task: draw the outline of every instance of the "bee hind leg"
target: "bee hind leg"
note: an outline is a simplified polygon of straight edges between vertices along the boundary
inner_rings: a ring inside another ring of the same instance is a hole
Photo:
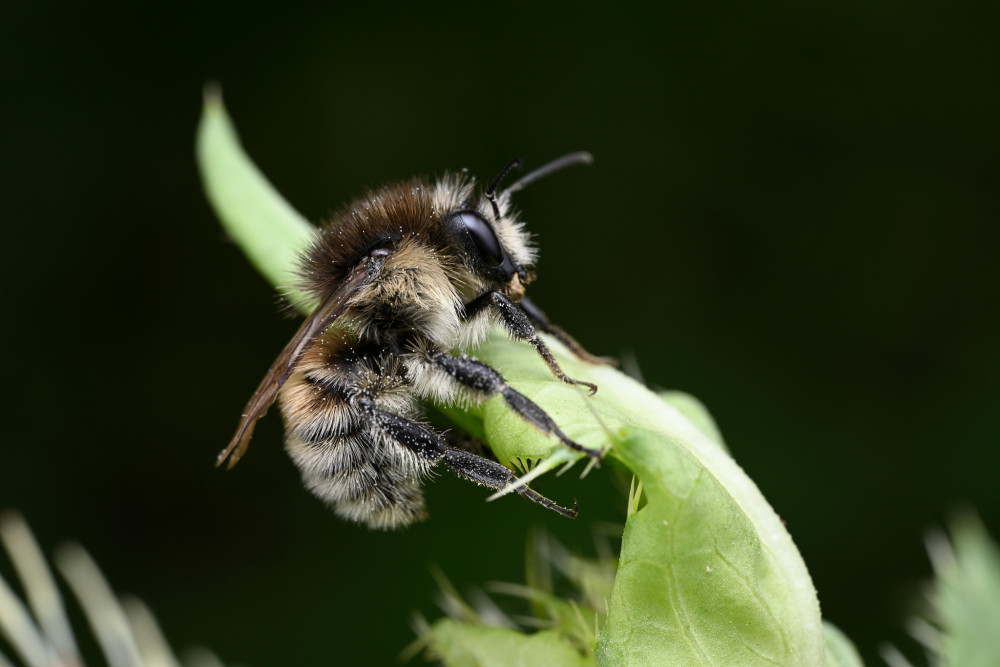
[[[482,457],[448,446],[436,432],[416,422],[380,409],[373,401],[365,397],[357,397],[356,402],[381,429],[394,440],[412,452],[435,463],[443,462],[457,474],[465,479],[497,490],[501,490],[520,481],[512,471],[500,464]],[[524,483],[515,489],[518,495],[569,518],[576,518],[578,511],[578,504],[574,498],[574,508],[565,508],[536,492]]]
[[[438,350],[432,350],[425,355],[426,360],[444,372],[461,385],[484,398],[499,394],[503,396],[508,406],[528,422],[546,434],[556,436],[565,446],[598,459],[602,458],[603,452],[582,446],[568,437],[542,408],[525,396],[508,385],[500,373],[486,364],[470,358],[453,356]]]
[[[458,475],[472,482],[498,490],[517,483],[518,479],[510,470],[500,464],[461,450],[448,448],[445,452],[444,462]],[[576,518],[578,511],[578,502],[574,497],[574,505],[572,509],[565,508],[536,492],[524,483],[515,489],[517,493],[529,500],[569,518]]]

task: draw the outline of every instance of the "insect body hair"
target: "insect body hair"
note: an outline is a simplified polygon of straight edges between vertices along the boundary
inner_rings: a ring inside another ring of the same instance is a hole
[[[347,207],[324,229],[304,257],[299,272],[303,289],[319,301],[341,285],[351,268],[366,260],[373,263],[371,278],[352,294],[341,323],[327,331],[305,355],[278,396],[286,424],[286,449],[300,469],[306,486],[344,517],[379,529],[407,525],[425,516],[421,484],[434,462],[394,442],[355,402],[362,395],[386,412],[420,424],[419,399],[466,404],[478,398],[456,386],[453,380],[426,361],[430,351],[477,345],[491,327],[488,312],[465,318],[465,303],[491,287],[443,228],[442,218],[454,210],[479,207],[471,180],[448,175],[432,187],[419,180],[377,190]],[[534,258],[519,222],[502,219],[495,232],[525,262]]]
[[[305,358],[279,395],[279,404],[286,422],[286,449],[300,470],[305,486],[345,519],[364,523],[373,528],[391,528],[410,524],[425,517],[421,483],[435,463],[401,446],[386,435],[352,399],[358,395],[366,396],[387,412],[414,416],[418,414],[413,391],[406,380],[401,364],[395,356],[382,354],[374,347],[355,346],[354,337],[337,330],[327,332]]]
[[[498,177],[486,195],[477,192],[473,179],[451,174],[430,185],[421,179],[374,190],[341,211],[319,233],[302,258],[298,272],[301,289],[317,303],[316,308],[278,357],[248,404],[234,438],[218,458],[233,464],[244,453],[257,421],[276,396],[286,424],[286,449],[300,470],[305,485],[344,518],[382,529],[406,526],[425,517],[422,482],[440,462],[468,480],[499,490],[518,481],[511,471],[496,462],[452,446],[421,419],[420,401],[429,399],[445,405],[468,405],[499,394],[524,420],[572,448],[597,457],[601,453],[574,443],[540,407],[508,385],[499,372],[461,353],[485,340],[492,322],[499,320],[511,336],[532,344],[557,378],[567,383],[596,387],[567,377],[530,322],[549,327],[541,311],[531,305],[531,317],[516,304],[523,298],[536,256],[528,236],[510,205],[510,191],[495,193]],[[515,492],[561,514],[574,517],[577,510],[561,507],[522,484]]]

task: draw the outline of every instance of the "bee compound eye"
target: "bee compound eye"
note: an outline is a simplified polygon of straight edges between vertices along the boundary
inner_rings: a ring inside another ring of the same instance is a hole
[[[471,237],[483,260],[489,267],[496,267],[503,263],[503,252],[495,233],[487,221],[480,215],[473,211],[462,211],[454,215],[456,219],[460,220]]]

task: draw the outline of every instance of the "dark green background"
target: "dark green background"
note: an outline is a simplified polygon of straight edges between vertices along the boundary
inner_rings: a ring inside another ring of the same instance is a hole
[[[998,298],[1000,60],[996,49],[997,4],[879,2],[680,4],[638,10],[623,3],[551,6],[470,3],[437,9],[420,2],[354,9],[193,5],[159,9],[21,2],[3,12],[2,55],[3,397],[0,425],[0,505],[23,510],[49,551],[64,537],[82,541],[119,589],[136,593],[152,606],[176,647],[206,643],[224,659],[253,665],[390,664],[412,637],[408,624],[414,609],[435,617],[429,562],[439,565],[460,588],[490,580],[523,581],[523,541],[530,526],[544,525],[573,547],[588,550],[597,521],[622,521],[626,501],[608,473],[544,481],[539,487],[557,499],[580,498],[581,518],[571,523],[516,498],[484,505],[484,491],[446,474],[427,487],[432,520],[400,534],[371,533],[341,522],[304,492],[282,450],[280,419],[265,420],[244,463],[228,475],[211,467],[257,381],[296,326],[276,312],[271,290],[224,237],[201,193],[192,154],[203,82],[218,79],[247,149],[288,199],[315,221],[373,184],[464,166],[486,179],[514,155],[534,166],[570,150],[590,149],[598,161],[531,187],[518,200],[543,252],[532,296],[594,352],[633,355],[648,382],[700,396],[716,417],[736,457],[788,524],[817,585],[825,617],[841,627],[872,662],[883,639],[912,649],[901,628],[928,570],[921,536],[963,503],[975,507],[995,533],[1000,529],[1000,362]]]

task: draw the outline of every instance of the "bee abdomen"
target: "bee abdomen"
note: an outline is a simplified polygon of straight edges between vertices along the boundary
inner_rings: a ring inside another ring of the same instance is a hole
[[[365,433],[365,428],[357,421],[345,415],[345,417],[334,419],[328,419],[319,418],[303,424],[298,425],[295,429],[295,434],[301,441],[303,445],[318,447],[326,447],[332,442],[353,440]]]
[[[315,495],[329,505],[343,518],[381,529],[401,527],[422,519],[425,515],[421,481],[428,471],[430,465],[400,465],[389,452],[384,451],[370,433],[362,432],[357,435],[306,444],[290,433],[286,443],[289,453],[300,468],[304,485]]]
[[[354,394],[362,393],[383,408],[406,413],[411,402],[400,392],[399,376],[373,373],[356,365],[346,377],[335,377],[330,366],[294,375],[280,393],[280,405],[286,424],[286,449],[301,472],[304,485],[343,518],[381,529],[401,527],[422,519],[425,515],[421,483],[433,464],[385,436],[350,398]]]
[[[405,471],[394,469],[383,469],[374,476],[366,478],[366,483],[355,487],[356,493],[343,497],[331,503],[336,513],[343,518],[354,521],[364,523],[373,528],[385,529],[405,526],[425,518],[426,514],[420,478],[408,476]]]

